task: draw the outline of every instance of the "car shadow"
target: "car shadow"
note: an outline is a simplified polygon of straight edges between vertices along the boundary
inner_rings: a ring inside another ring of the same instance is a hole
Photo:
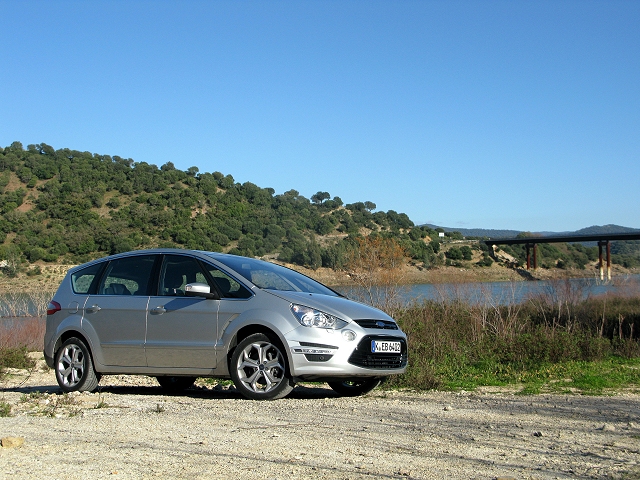
[[[227,387],[216,386],[212,388],[201,386],[195,386],[183,391],[175,392],[168,391],[157,385],[108,385],[100,385],[93,393],[110,393],[116,395],[161,396],[173,397],[177,396],[206,399],[245,399],[233,386]],[[286,398],[295,399],[316,399],[335,398],[340,396],[329,388],[320,384],[298,384]],[[34,393],[64,394],[58,385],[25,386],[20,386],[1,388],[0,392],[8,392],[21,393],[27,395]]]

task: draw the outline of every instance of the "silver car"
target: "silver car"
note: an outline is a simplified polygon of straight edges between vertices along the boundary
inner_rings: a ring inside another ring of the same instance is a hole
[[[96,390],[102,374],[138,374],[155,376],[162,387],[175,391],[191,387],[197,377],[231,378],[240,394],[250,399],[275,399],[285,397],[298,381],[323,381],[341,395],[360,395],[371,391],[388,375],[404,373],[407,363],[407,338],[391,317],[379,310],[350,300],[313,279],[281,266],[260,260],[219,253],[170,249],[155,249],[118,254],[75,267],[69,271],[48,307],[44,354],[48,365],[53,368],[60,388],[65,392]]]

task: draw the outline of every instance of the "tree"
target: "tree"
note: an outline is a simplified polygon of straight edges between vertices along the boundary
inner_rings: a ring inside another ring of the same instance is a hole
[[[472,256],[473,254],[472,249],[468,246],[462,246],[460,249],[461,252],[464,260],[468,261],[472,260]]]
[[[404,276],[403,269],[406,259],[406,250],[393,238],[386,238],[379,236],[370,236],[368,237],[356,237],[352,247],[345,255],[344,270],[361,289],[360,300],[391,313],[402,305],[402,287]]]
[[[330,198],[330,194],[327,192],[321,192],[319,191],[311,197],[312,202],[316,204],[320,204],[324,202],[326,200]]]
[[[446,258],[456,261],[463,260],[464,257],[462,251],[457,247],[451,247],[445,254]]]

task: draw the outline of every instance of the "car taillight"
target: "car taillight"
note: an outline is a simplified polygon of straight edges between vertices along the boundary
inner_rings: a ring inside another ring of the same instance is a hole
[[[57,302],[52,300],[48,305],[47,310],[47,315],[52,315],[61,310],[61,305]]]

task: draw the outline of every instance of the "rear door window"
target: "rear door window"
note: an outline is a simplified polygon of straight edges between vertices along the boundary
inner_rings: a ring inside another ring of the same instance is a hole
[[[119,296],[141,295],[146,296],[152,282],[151,277],[155,259],[155,255],[139,255],[112,260],[107,267],[101,283],[98,289],[98,295],[121,295]]]

